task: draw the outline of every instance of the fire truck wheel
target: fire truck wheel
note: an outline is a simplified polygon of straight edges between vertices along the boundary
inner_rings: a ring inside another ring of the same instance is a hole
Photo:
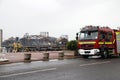
[[[108,52],[109,51],[106,50],[102,51],[101,57],[105,59],[106,58],[108,58]]]
[[[82,57],[87,59],[89,56],[87,55],[82,55],[84,56]]]

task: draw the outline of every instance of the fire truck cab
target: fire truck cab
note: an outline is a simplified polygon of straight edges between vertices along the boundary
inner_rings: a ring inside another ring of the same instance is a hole
[[[120,52],[120,30],[110,29],[112,28],[107,27],[91,26],[84,26],[86,27],[82,28],[80,32],[76,34],[76,38],[78,41],[78,50],[79,54],[83,56],[84,58],[88,58],[90,56],[99,55],[103,58],[107,58],[112,55],[117,56],[119,56]]]

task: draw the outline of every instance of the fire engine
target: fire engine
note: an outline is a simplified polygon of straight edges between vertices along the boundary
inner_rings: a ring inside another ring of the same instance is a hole
[[[98,55],[102,57],[103,58],[108,58],[108,57],[113,55],[115,56],[119,56],[120,54],[120,30],[114,29],[112,29],[108,27],[92,26],[87,26],[83,27],[76,35],[76,38],[78,42],[78,53],[85,58],[88,58],[90,56]]]

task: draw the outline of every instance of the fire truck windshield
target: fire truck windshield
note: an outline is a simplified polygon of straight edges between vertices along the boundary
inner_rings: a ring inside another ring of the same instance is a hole
[[[98,38],[98,31],[81,31],[79,37],[80,40],[94,40]]]

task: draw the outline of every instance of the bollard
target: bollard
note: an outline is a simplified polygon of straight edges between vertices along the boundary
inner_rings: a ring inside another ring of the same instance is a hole
[[[25,53],[24,56],[24,61],[31,61],[31,54],[29,53]]]
[[[49,54],[50,53],[46,52],[44,53],[43,54],[43,60],[48,60],[49,58]]]
[[[59,57],[64,57],[64,52],[63,51],[58,53],[59,55]]]

